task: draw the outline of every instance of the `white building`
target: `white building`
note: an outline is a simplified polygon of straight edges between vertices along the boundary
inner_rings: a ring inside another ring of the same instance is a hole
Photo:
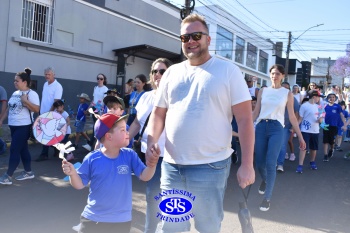
[[[240,67],[242,72],[245,77],[252,76],[256,79],[255,86],[264,85],[270,85],[271,81],[270,81],[268,69],[275,63],[275,59],[273,58],[274,52],[274,43],[268,39],[262,37],[242,22],[217,5],[214,5],[206,7],[196,7],[195,10],[200,14],[204,15],[209,25],[211,39],[210,52],[223,57],[233,62]],[[215,12],[220,12],[217,14],[209,9],[215,9]]]
[[[331,60],[331,58],[319,58],[315,59],[311,59],[311,73],[310,82],[314,82],[323,87],[325,91],[331,85],[337,85],[342,88],[342,81],[343,83],[342,77],[333,75],[330,75],[329,71],[332,65],[333,66],[335,62],[335,60]]]
[[[23,71],[25,67],[31,67],[34,86],[40,96],[44,81],[43,74],[46,67],[51,66],[55,68],[56,76],[64,88],[63,96],[72,106],[76,106],[78,102],[76,95],[82,92],[92,95],[93,88],[96,84],[96,75],[102,73],[106,75],[108,83],[112,85],[122,85],[122,79],[134,78],[138,74],[142,73],[148,76],[151,62],[158,57],[166,57],[175,61],[179,59],[181,44],[179,39],[180,17],[178,8],[162,0],[135,0],[125,1],[103,0],[0,0],[0,26],[3,30],[0,36],[0,84],[8,90],[9,94],[14,91],[13,80],[15,73]]]

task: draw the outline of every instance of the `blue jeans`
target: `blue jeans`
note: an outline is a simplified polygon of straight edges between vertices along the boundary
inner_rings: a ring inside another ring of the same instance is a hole
[[[281,124],[276,120],[262,120],[256,125],[255,138],[255,162],[262,179],[266,182],[266,188],[264,196],[266,200],[270,200],[272,195],[273,190],[276,177],[276,166],[277,158],[280,152],[281,148],[283,133],[283,128]]]
[[[11,131],[11,140],[12,142],[10,147],[10,151],[9,166],[7,171],[7,175],[12,176],[14,172],[18,166],[21,160],[22,160],[23,166],[25,171],[30,172],[31,170],[31,156],[28,147],[28,141],[30,129],[31,125],[27,125],[23,126],[9,126]]]
[[[229,175],[231,163],[231,157],[217,162],[208,164],[190,165],[185,165],[171,164],[163,161],[162,165],[161,184],[161,188],[163,191],[176,189],[185,191],[190,193],[196,198],[192,202],[192,210],[188,214],[193,213],[194,217],[195,227],[198,232],[205,233],[213,233],[220,232],[221,224],[224,215],[223,210],[223,201],[227,183],[227,179]],[[162,221],[162,232],[175,232],[190,231],[190,221],[176,222]],[[179,194],[174,197],[184,197]],[[164,197],[165,199],[169,197],[169,195]]]
[[[159,211],[158,207],[158,203],[155,201],[154,197],[158,195],[161,191],[160,187],[161,169],[161,165],[164,157],[160,157],[158,161],[155,173],[153,177],[147,182],[146,189],[146,201],[147,203],[146,214],[145,233],[152,233],[156,232],[157,226],[160,221],[156,216],[157,216],[157,212]]]
[[[284,128],[283,131],[283,135],[281,148],[277,161],[277,165],[284,165],[285,157],[287,150],[288,141],[290,137],[291,133],[290,129],[286,128]]]

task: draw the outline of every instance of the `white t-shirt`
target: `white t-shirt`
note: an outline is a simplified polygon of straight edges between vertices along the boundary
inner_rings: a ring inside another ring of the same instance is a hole
[[[146,120],[153,109],[154,103],[155,98],[156,96],[154,91],[148,91],[150,92],[145,92],[140,98],[137,105],[136,106],[137,114],[137,118],[140,124],[141,128],[140,129],[140,134],[142,130]],[[147,125],[142,136],[141,143],[141,150],[144,154],[145,153],[147,149],[147,140],[148,134],[147,130],[148,128]],[[164,130],[161,135],[158,141],[159,149],[160,147],[161,155],[159,156],[163,157],[164,155],[165,139],[165,130]]]
[[[40,110],[40,114],[50,111],[55,99],[62,99],[63,89],[60,83],[56,80],[50,84],[49,85],[46,81],[43,87],[41,105]]]
[[[255,95],[256,87],[252,87],[248,88],[249,91],[251,96],[256,97]]]
[[[68,118],[69,118],[69,114],[65,111],[61,114],[65,120]],[[68,123],[67,126],[66,134],[71,134],[71,127]]]
[[[277,89],[270,87],[263,88],[263,92],[261,98],[261,107],[257,122],[258,123],[263,119],[265,119],[278,120],[284,128],[284,117],[286,106],[288,100],[288,96],[289,90],[283,87]]]
[[[301,94],[299,93],[295,93],[297,94],[293,94],[295,98],[298,102],[300,105],[300,103],[301,99],[300,101],[301,97]]]
[[[231,106],[247,101],[251,101],[251,97],[245,81],[239,68],[234,64],[216,57],[213,57],[205,63],[199,66],[190,66],[188,61],[173,65],[164,73],[155,101],[155,106],[163,108],[167,108],[165,123],[166,135],[164,161],[171,163],[187,165],[202,164],[210,163],[220,161],[229,157],[233,150],[231,149],[232,127],[231,128],[232,115]]]
[[[34,91],[33,90],[23,91],[18,90],[13,93],[8,102],[9,111],[8,116],[8,125],[15,126],[23,126],[32,124],[29,113],[29,109],[27,107],[23,106],[20,97],[21,97],[23,93],[28,95],[28,100],[32,103],[39,106],[40,102],[38,94]],[[33,116],[33,112],[31,110],[31,116],[34,122]]]
[[[299,115],[303,118],[301,124],[300,123],[300,128],[301,132],[313,133],[315,134],[319,133],[319,125],[318,121],[319,115],[319,105],[315,104],[312,104],[308,102],[307,102],[303,104],[302,104],[299,111]]]
[[[100,86],[102,87],[96,86],[94,87],[93,98],[93,103],[96,104],[100,101],[100,102],[102,106],[104,105],[103,100],[103,98],[107,95],[103,93],[106,93],[108,90],[109,89],[105,86]]]

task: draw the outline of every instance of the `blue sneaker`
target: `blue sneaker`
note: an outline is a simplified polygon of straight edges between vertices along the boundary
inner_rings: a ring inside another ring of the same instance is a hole
[[[317,170],[317,167],[315,162],[313,161],[311,162],[310,163],[310,168],[313,170]]]
[[[297,170],[296,168],[296,173],[298,173],[302,174],[303,172],[303,165],[298,165]]]
[[[3,174],[0,178],[0,184],[8,185],[12,185],[12,178],[5,173],[6,174]]]
[[[33,172],[31,170],[30,172],[22,171],[20,175],[14,178],[17,180],[21,180],[32,179],[35,177]]]

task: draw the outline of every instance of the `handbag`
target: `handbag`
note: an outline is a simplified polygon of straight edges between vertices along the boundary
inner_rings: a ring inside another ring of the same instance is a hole
[[[245,193],[243,189],[241,188],[243,195],[245,200],[243,202],[239,202],[239,208],[238,215],[239,219],[242,229],[242,233],[254,233],[253,227],[252,224],[252,218],[249,210],[247,206],[247,204],[249,193],[251,188],[251,184],[248,189],[247,196]]]
[[[33,120],[31,114],[31,112],[28,108],[29,114],[31,121],[29,132],[29,135],[28,140],[33,141],[37,140],[36,139],[33,132]]]
[[[141,160],[141,161],[145,163],[145,156],[143,152],[141,150],[141,140],[144,132],[149,120],[151,113],[150,113],[147,118],[143,127],[139,136],[138,140],[135,140],[133,144],[133,149],[138,155]]]

